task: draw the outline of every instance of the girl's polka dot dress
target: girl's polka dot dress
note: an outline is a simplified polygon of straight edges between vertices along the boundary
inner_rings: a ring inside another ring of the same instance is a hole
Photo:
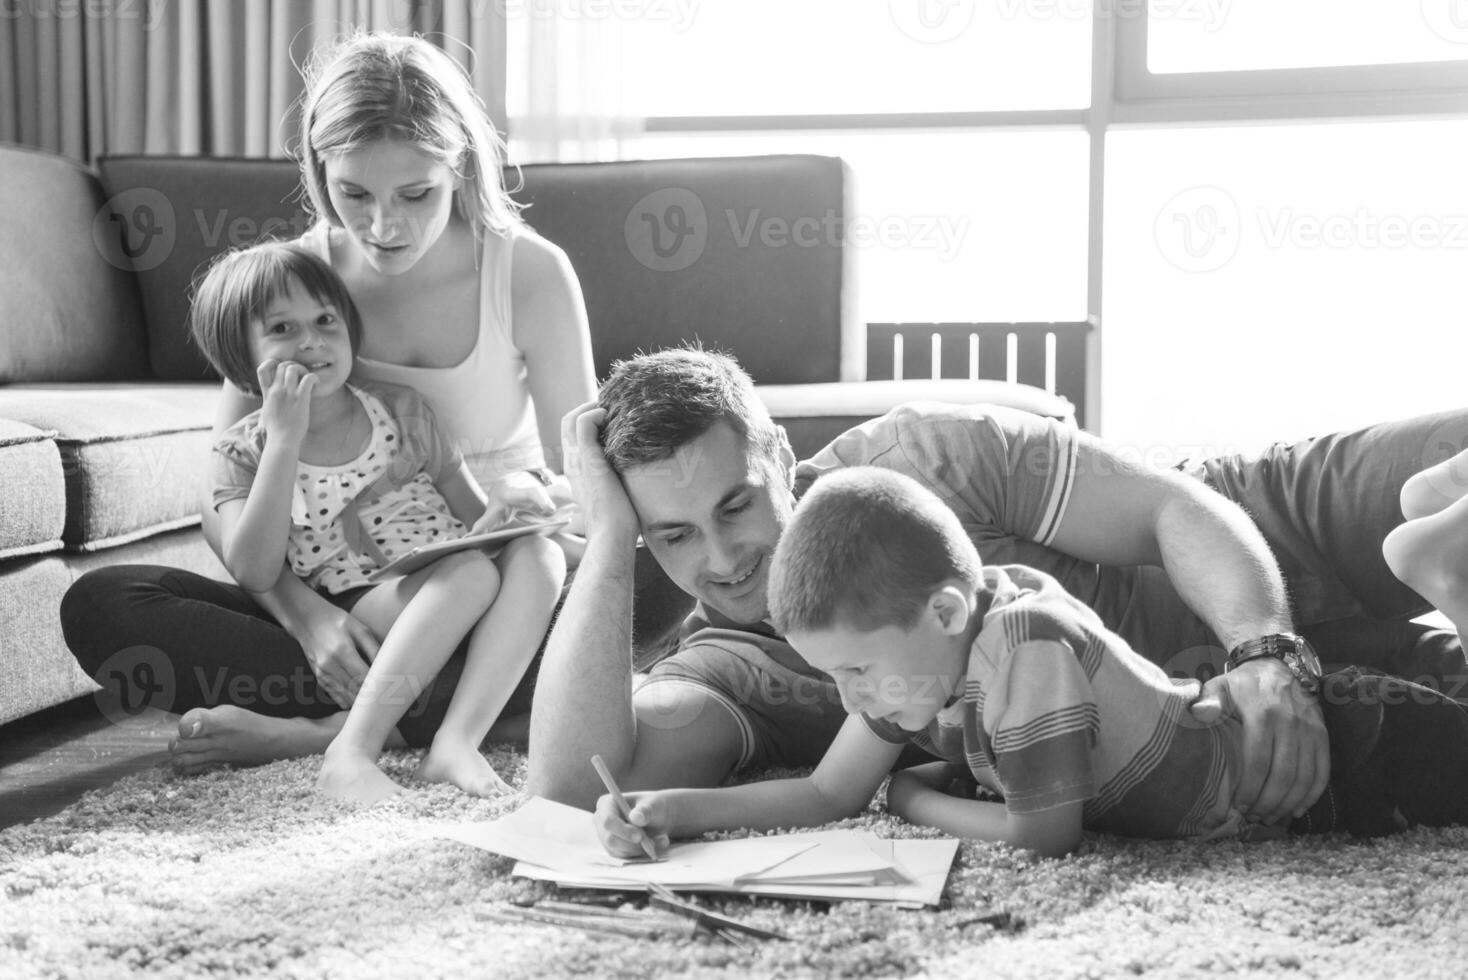
[[[367,445],[357,458],[345,464],[326,466],[300,462],[292,502],[292,531],[287,549],[291,569],[313,586],[334,594],[349,588],[369,584],[367,574],[420,545],[456,538],[464,534],[467,528],[454,517],[427,473],[417,472],[410,480],[393,479],[367,493],[393,467],[401,467],[400,429],[381,402],[372,395],[353,386],[352,390],[366,410],[373,427]],[[362,548],[355,551],[350,545],[346,522],[360,519]]]

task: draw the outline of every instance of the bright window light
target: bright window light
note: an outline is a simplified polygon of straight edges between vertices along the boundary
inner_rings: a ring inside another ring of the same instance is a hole
[[[1109,134],[1105,218],[1105,351],[1101,389],[1105,434],[1162,459],[1261,448],[1271,440],[1300,438],[1424,412],[1460,407],[1464,401],[1463,365],[1468,362],[1468,187],[1460,163],[1468,153],[1468,120],[1129,130]]]
[[[1087,137],[1081,130],[1046,131],[748,134],[721,136],[645,137],[626,146],[626,158],[661,158],[778,153],[811,153],[843,157],[851,169],[856,198],[848,216],[845,244],[856,251],[862,315],[867,322],[950,322],[1085,319],[1086,299]]]
[[[1090,0],[643,0],[633,0],[620,6],[643,13],[620,22],[626,45],[624,95],[626,112],[644,116],[882,113],[1075,108],[1089,105],[1091,16]]]
[[[1463,0],[1149,0],[1147,64],[1152,73],[1233,71],[1468,60],[1468,3]]]

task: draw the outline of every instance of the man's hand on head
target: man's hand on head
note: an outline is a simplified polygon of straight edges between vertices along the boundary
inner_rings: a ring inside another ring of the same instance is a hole
[[[1320,705],[1306,692],[1285,664],[1273,658],[1260,658],[1243,664],[1206,682],[1192,712],[1196,719],[1211,724],[1230,716],[1243,722],[1243,766],[1235,793],[1235,806],[1252,820],[1271,823],[1303,814],[1325,790],[1330,775],[1329,744]]]
[[[619,477],[606,459],[600,444],[600,434],[607,412],[595,401],[590,401],[570,411],[562,421],[562,444],[566,465],[566,475],[577,503],[584,517],[588,540],[605,534],[620,535],[634,542],[639,532],[638,518]]]

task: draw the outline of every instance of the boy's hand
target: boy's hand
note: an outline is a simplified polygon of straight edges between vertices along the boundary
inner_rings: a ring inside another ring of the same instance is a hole
[[[655,792],[623,794],[631,808],[628,821],[623,821],[614,798],[608,793],[598,799],[594,815],[596,830],[603,845],[610,854],[624,858],[647,857],[642,845],[644,839],[650,839],[660,857],[669,847],[670,814],[667,800],[662,794]]]
[[[302,441],[309,427],[311,395],[319,379],[298,362],[267,358],[257,367],[257,377],[263,400],[261,416],[268,438],[297,445]]]
[[[588,537],[605,532],[622,534],[634,540],[639,532],[638,518],[618,475],[607,461],[600,445],[600,430],[607,414],[594,400],[577,407],[566,415],[562,423],[562,445],[566,463],[566,473],[583,516]]]

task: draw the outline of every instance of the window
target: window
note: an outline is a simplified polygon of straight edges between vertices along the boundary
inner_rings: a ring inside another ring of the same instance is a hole
[[[1273,440],[1302,438],[1404,415],[1460,407],[1464,401],[1460,367],[1468,361],[1468,317],[1462,293],[1468,278],[1468,188],[1460,162],[1468,151],[1468,121],[1376,122],[1154,129],[1112,133],[1108,141],[1105,239],[1107,316],[1101,395],[1107,434],[1162,460],[1201,453],[1257,450]]]
[[[1147,69],[1153,73],[1218,72],[1468,60],[1468,5],[1456,0],[1181,0],[1150,0],[1147,46]]]
[[[1459,293],[1468,275],[1468,183],[1460,175],[1468,139],[1468,0],[635,0],[600,6],[575,0],[522,0],[576,11],[547,36],[546,22],[526,17],[520,46],[512,23],[510,91],[512,157],[523,161],[804,151],[841,155],[855,174],[855,220],[872,234],[858,242],[863,315],[870,322],[1079,320],[1098,322],[1101,373],[1088,388],[1087,424],[1161,458],[1233,450],[1462,403],[1451,375],[1468,360]],[[622,12],[592,24],[592,8]]]
[[[851,169],[855,191],[844,243],[858,250],[861,313],[868,322],[1084,320],[1086,308],[1086,220],[1088,137],[1081,129],[1034,132],[996,131],[911,132],[844,134],[826,132],[648,136],[626,144],[628,156],[648,158],[800,152],[843,157]]]
[[[1057,5],[1053,17],[1028,16],[1029,0],[967,0],[707,0],[686,6],[685,17],[634,17],[625,23],[625,109],[643,117],[735,116],[962,112],[1085,107],[1090,99],[1090,4]]]

